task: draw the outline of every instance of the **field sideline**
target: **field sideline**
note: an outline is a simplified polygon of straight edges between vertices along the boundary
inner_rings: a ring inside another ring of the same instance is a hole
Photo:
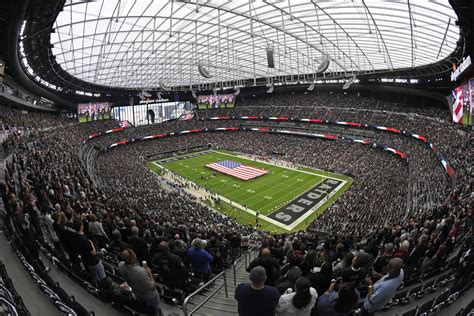
[[[269,163],[247,159],[232,153],[211,150],[205,152],[195,153],[154,161],[147,164],[150,169],[159,173],[159,169],[163,168],[175,173],[221,197],[221,202],[213,207],[231,217],[235,217],[241,224],[255,225],[256,219],[255,213],[259,212],[259,223],[263,229],[284,232],[304,229],[345,191],[351,186],[352,179],[345,176],[312,169],[294,169],[282,166],[277,166]],[[326,190],[324,198],[310,210],[298,210],[298,219],[289,223],[282,223],[274,213],[288,212],[283,209],[297,199],[312,190],[316,190],[320,187],[329,187],[324,183],[331,180],[339,186],[331,191]],[[206,164],[225,160],[232,160],[246,165],[265,169],[271,172],[260,177],[247,181],[242,180],[217,172],[205,167]],[[205,203],[211,204],[210,200]]]

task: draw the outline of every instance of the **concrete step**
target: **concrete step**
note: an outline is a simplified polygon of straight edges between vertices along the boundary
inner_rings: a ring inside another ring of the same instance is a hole
[[[202,315],[211,316],[215,315],[220,316],[237,315],[237,302],[234,298],[235,289],[238,284],[243,283],[249,283],[248,272],[245,272],[246,266],[241,264],[236,271],[236,284],[234,287],[234,277],[232,268],[226,271],[227,284],[228,298],[225,297],[225,290],[223,287],[218,291],[193,315],[204,316]],[[188,312],[190,311],[202,302],[219,286],[224,283],[222,279],[220,279],[207,291],[195,296],[189,303],[187,307]]]
[[[213,305],[225,305],[235,307],[237,307],[237,301],[233,298],[234,297],[229,295],[229,298],[212,297],[206,304]]]
[[[226,307],[222,308],[205,305],[197,312],[192,315],[207,316],[231,316],[238,315],[236,307],[235,310],[230,310]]]

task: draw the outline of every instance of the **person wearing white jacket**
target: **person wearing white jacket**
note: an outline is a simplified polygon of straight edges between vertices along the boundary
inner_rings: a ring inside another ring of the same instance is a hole
[[[308,278],[302,277],[297,280],[295,284],[296,292],[282,295],[276,308],[276,314],[279,316],[307,316],[311,315],[311,311],[314,306],[318,296],[317,291],[311,287],[311,283]]]

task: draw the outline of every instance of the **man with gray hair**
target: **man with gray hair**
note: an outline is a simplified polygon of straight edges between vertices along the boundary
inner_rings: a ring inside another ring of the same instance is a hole
[[[363,305],[362,316],[373,315],[377,311],[382,309],[388,301],[392,298],[404,279],[403,260],[399,258],[392,258],[387,265],[387,274],[375,283],[372,286],[372,281],[370,277],[365,278],[368,285],[368,292]]]
[[[275,308],[280,300],[280,295],[277,289],[273,287],[264,285],[267,278],[266,271],[262,266],[255,266],[250,272],[249,278],[252,284],[242,283],[238,285],[235,291],[235,298],[238,302],[238,312],[240,316],[269,316],[275,314]]]
[[[199,238],[197,238],[192,241],[192,247],[188,249],[187,254],[190,263],[196,276],[197,277],[206,281],[210,280],[211,273],[211,269],[210,265],[213,261],[213,257],[204,249],[205,245],[205,241],[204,241]]]
[[[378,256],[373,265],[373,269],[378,273],[382,274],[383,276],[387,271],[387,266],[389,262],[393,257],[394,247],[392,243],[388,243],[384,245],[384,249],[382,253]]]

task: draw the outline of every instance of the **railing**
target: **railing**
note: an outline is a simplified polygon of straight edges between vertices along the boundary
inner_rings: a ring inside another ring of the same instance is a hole
[[[195,291],[186,297],[183,304],[183,310],[184,316],[192,315],[208,301],[223,287],[224,287],[225,291],[225,295],[228,299],[227,278],[226,273],[227,272],[223,271],[210,280],[205,284]],[[189,302],[193,297],[202,292],[206,290],[208,286],[212,284],[217,280],[221,278],[222,277],[224,282],[211,292],[209,296],[205,299],[192,310],[188,312],[187,310],[187,306]]]
[[[244,268],[247,268],[249,264],[256,256],[256,250],[258,250],[260,246],[261,245],[255,245],[233,262],[232,266],[233,274],[233,282],[235,287],[236,285],[236,271],[242,267],[242,261],[244,264]]]

